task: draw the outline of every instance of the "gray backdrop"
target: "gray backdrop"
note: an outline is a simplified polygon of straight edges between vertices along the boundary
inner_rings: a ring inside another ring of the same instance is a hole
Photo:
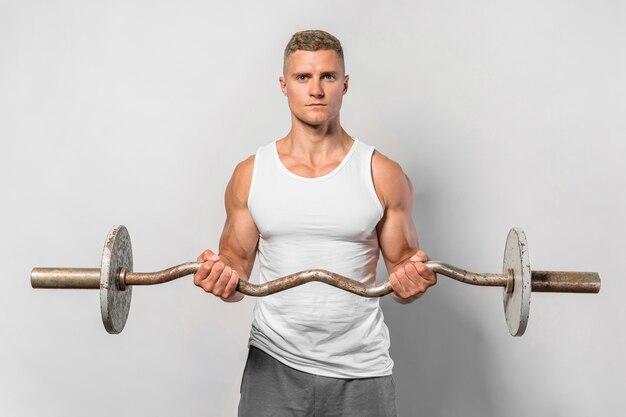
[[[106,1],[16,1],[0,1],[0,251],[3,271],[0,298],[0,416],[234,416],[253,302],[224,304],[192,286],[190,277],[156,287],[135,288],[129,321],[123,334],[110,337],[101,326],[97,291],[31,290],[28,277],[32,266],[98,266],[104,238],[113,224],[126,224],[132,236],[136,270],[155,270],[194,259],[203,248],[216,248],[224,219],[223,192],[235,164],[289,129],[289,111],[278,85],[283,48],[293,31],[318,27],[336,34],[344,44],[351,82],[341,120],[348,131],[402,164],[417,190],[414,216],[424,249],[434,257],[478,271],[499,272],[506,233],[511,226],[522,226],[528,235],[532,265],[540,269],[599,270],[604,281],[600,296],[534,294],[528,331],[522,339],[509,337],[504,321],[501,290],[469,287],[443,277],[427,296],[408,307],[382,300],[391,335],[399,409],[402,416],[621,416],[626,380],[623,250],[626,231],[626,171],[622,164],[626,155],[625,8],[622,1],[480,1],[442,0],[378,2],[296,2]]]

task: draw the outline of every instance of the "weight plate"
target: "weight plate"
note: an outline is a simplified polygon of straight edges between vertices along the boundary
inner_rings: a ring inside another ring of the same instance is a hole
[[[107,331],[111,334],[118,334],[123,330],[129,313],[132,291],[132,287],[128,286],[122,290],[119,284],[118,277],[123,269],[129,272],[133,270],[132,248],[129,234],[127,230],[123,225],[113,227],[107,237],[102,256],[100,287],[100,296],[101,312],[103,323]]]
[[[503,265],[503,272],[505,275],[512,274],[513,278],[513,286],[512,291],[504,289],[504,307],[506,320],[509,331],[512,336],[522,336],[526,328],[529,315],[531,287],[531,273],[527,241],[524,233],[521,228],[512,228],[508,234],[505,249]]]

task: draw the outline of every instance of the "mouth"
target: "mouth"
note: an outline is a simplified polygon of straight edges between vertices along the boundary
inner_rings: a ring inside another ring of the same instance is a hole
[[[308,107],[325,107],[326,105],[327,104],[317,103],[314,103],[306,105]]]

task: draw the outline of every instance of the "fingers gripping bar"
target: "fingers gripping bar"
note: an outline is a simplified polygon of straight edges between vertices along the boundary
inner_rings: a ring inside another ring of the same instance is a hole
[[[31,286],[37,288],[100,289],[102,321],[109,333],[121,333],[128,316],[132,286],[153,285],[164,283],[195,273],[203,263],[189,262],[156,272],[132,272],[132,252],[129,233],[124,226],[115,226],[108,235],[103,252],[101,268],[33,268],[31,275]],[[505,315],[511,336],[520,336],[524,333],[528,318],[531,292],[599,293],[601,280],[596,272],[531,271],[528,256],[528,247],[523,230],[515,227],[508,233],[502,274],[471,272],[440,261],[429,261],[424,264],[434,272],[467,284],[480,286],[503,287]],[[263,297],[311,282],[321,282],[363,297],[382,297],[392,292],[389,281],[371,287],[350,278],[322,269],[310,269],[279,278],[263,284],[254,284],[240,279],[236,290],[248,296]]]

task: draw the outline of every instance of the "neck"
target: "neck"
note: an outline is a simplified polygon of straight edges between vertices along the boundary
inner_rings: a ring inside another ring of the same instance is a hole
[[[311,160],[315,159],[320,156],[327,156],[332,153],[347,151],[350,147],[353,140],[341,126],[338,118],[330,122],[315,126],[305,124],[298,120],[292,120],[292,126],[290,131],[280,142],[285,153]]]

